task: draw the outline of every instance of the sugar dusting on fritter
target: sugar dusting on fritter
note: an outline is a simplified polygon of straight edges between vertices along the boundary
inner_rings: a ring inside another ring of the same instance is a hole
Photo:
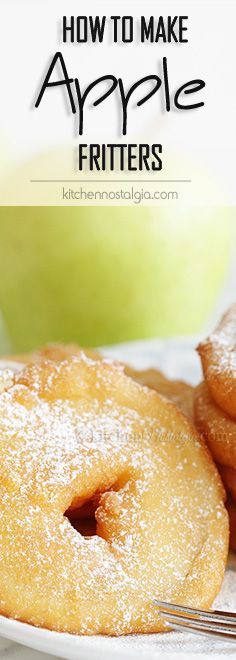
[[[214,332],[206,340],[202,342],[198,348],[202,363],[204,376],[212,399],[223,412],[232,419],[236,419],[236,303],[228,309]],[[222,422],[224,425],[224,418]]]
[[[3,389],[0,400],[0,606],[3,613],[46,627],[74,632],[120,634],[135,631],[153,631],[158,629],[157,614],[151,603],[153,596],[169,599],[178,598],[188,582],[187,599],[197,598],[200,605],[212,599],[218,589],[223,573],[227,540],[227,525],[217,475],[195,431],[178,411],[155,393],[141,387],[123,374],[121,368],[104,361],[95,361],[82,354],[77,358],[58,363],[47,362],[31,366],[15,376],[2,375]],[[64,514],[73,501],[80,506],[97,492],[101,494],[96,514],[98,534],[86,539],[74,529]],[[196,593],[195,582],[201,583],[201,593]],[[201,556],[204,570],[199,568],[198,560]]]
[[[209,368],[212,372],[219,373],[225,372],[226,374],[230,371],[235,377],[236,369],[236,304],[234,304],[223,317],[222,321],[216,329],[210,336],[209,340],[214,350],[212,363],[209,364]]]

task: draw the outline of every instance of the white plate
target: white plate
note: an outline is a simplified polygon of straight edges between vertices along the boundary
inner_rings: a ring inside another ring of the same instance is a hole
[[[62,658],[81,660],[112,660],[158,660],[162,658],[167,660],[207,658],[214,656],[214,660],[218,658],[235,656],[236,650],[236,644],[176,632],[156,635],[141,635],[113,638],[99,636],[93,637],[82,637],[52,632],[8,619],[0,616],[0,635],[8,639],[36,650]],[[156,340],[132,343],[104,349],[105,354],[118,359],[125,360],[138,368],[153,366],[161,368],[171,377],[183,378],[190,382],[195,383],[200,379],[201,372],[198,358],[194,348],[197,343],[197,338],[161,341]],[[233,557],[228,567],[221,593],[217,600],[217,605],[223,609],[236,610],[236,563]],[[12,658],[36,657],[19,650],[14,645],[14,654],[12,648]],[[11,646],[6,655],[11,658]],[[0,657],[4,654],[0,648]]]

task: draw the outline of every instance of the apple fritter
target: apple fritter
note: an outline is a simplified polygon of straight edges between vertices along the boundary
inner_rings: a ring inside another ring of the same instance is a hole
[[[154,597],[204,609],[211,605],[221,585],[226,563],[228,544],[228,517],[224,507],[221,481],[211,458],[195,428],[174,405],[149,388],[145,388],[126,375],[119,365],[103,359],[93,359],[81,352],[78,356],[58,361],[46,359],[27,366],[12,378],[0,396],[0,537],[1,541],[0,608],[1,614],[45,628],[79,634],[107,634],[112,635],[161,631],[165,627],[152,603]],[[89,503],[93,503],[91,524],[72,525],[69,510],[85,508],[89,516]]]
[[[210,337],[200,344],[198,348],[202,363],[204,375],[213,399],[224,412],[234,419],[236,419],[236,303],[229,308],[216,329],[210,336]]]

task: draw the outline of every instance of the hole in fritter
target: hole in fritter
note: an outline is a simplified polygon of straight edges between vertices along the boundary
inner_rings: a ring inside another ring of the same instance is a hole
[[[74,529],[79,532],[82,536],[86,537],[90,537],[96,535],[96,524],[95,513],[98,506],[99,501],[98,497],[94,498],[88,501],[83,505],[78,508],[70,507],[64,514],[67,518]]]
[[[125,472],[109,487],[95,492],[89,499],[85,501],[80,498],[75,498],[67,510],[64,515],[69,521],[73,528],[86,538],[97,535],[97,524],[95,515],[100,501],[101,495],[107,492],[116,491],[116,492],[122,489],[126,484],[130,476]]]

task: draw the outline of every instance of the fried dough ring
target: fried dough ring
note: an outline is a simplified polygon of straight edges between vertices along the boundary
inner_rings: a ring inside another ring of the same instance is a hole
[[[191,419],[193,419],[194,415],[193,406],[194,408],[194,388],[183,381],[177,380],[170,380],[161,372],[155,369],[150,369],[139,371],[126,367],[125,372],[142,385],[146,386],[169,399],[179,408],[180,408],[185,415]]]
[[[203,435],[214,458],[219,465],[232,467],[236,469],[236,423],[225,414],[214,402],[211,396],[206,383],[202,382],[195,390],[195,419],[197,428]]]
[[[194,405],[194,389],[191,385],[179,380],[169,380],[161,371],[154,369],[150,369],[138,371],[125,364],[125,373],[139,383],[154,390],[168,399],[172,401],[180,408],[185,415],[192,419],[194,418],[194,413],[193,409]],[[37,362],[47,359],[55,361],[59,361],[80,355],[81,349],[75,344],[69,344],[65,345],[59,344],[50,344],[38,350],[31,353],[15,356],[11,356],[7,359],[26,364]],[[91,358],[102,359],[102,355],[92,349],[83,349],[86,354]]]
[[[30,364],[40,362],[48,360],[59,362],[71,358],[80,356],[82,349],[76,344],[71,343],[71,344],[50,343],[45,346],[33,351],[26,353],[1,357],[0,361],[21,363],[22,365],[26,364]],[[93,358],[99,359],[100,355],[95,350],[91,349],[83,349],[87,356]]]
[[[225,567],[228,544],[228,518],[224,507],[221,482],[211,458],[191,424],[172,404],[126,376],[120,367],[101,360],[95,361],[82,354],[76,358],[59,362],[49,361],[28,366],[18,375],[13,376],[13,383],[0,397],[0,610],[2,614],[50,629],[86,634],[121,634],[164,630],[152,601],[154,596],[201,607],[209,607],[220,587]],[[96,535],[86,538],[74,529],[64,514],[73,502],[79,509],[99,494],[99,502],[96,512]]]
[[[220,323],[212,335],[205,341],[200,344],[198,348],[202,363],[204,375],[208,385],[211,394],[214,400],[220,407],[225,412],[234,419],[236,418],[236,304],[233,304],[223,317]]]

